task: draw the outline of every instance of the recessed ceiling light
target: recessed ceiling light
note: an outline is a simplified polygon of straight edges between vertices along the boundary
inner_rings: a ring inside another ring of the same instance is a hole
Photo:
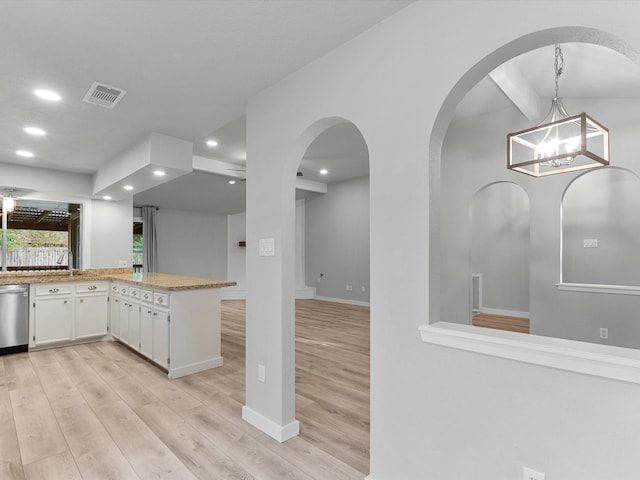
[[[327,169],[322,169],[318,172],[322,175],[327,175],[329,173]]]
[[[232,185],[233,185],[237,182],[234,180],[229,180],[228,183]]]
[[[106,195],[102,197],[104,198],[102,199],[109,201],[107,200],[112,200],[112,197],[108,195]]]
[[[215,147],[218,146],[218,142],[215,140],[211,139],[206,141],[207,145],[211,147]]]
[[[134,189],[134,187],[130,185],[125,185],[122,187],[126,190],[130,191]]]
[[[157,176],[161,177],[166,175],[166,172],[162,170],[156,170],[152,173],[156,176]]]
[[[22,157],[29,158],[30,158],[34,157],[34,153],[24,150],[18,150],[17,149],[16,154]]]
[[[39,97],[46,100],[53,101],[57,101],[61,100],[61,96],[55,92],[48,90],[43,89],[39,89],[34,91],[34,94]]]
[[[41,129],[37,127],[29,126],[24,128],[24,131],[29,134],[37,136],[41,136],[46,135],[46,132],[42,129]]]

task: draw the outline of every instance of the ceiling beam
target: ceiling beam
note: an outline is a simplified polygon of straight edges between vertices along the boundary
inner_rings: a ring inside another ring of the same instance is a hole
[[[51,212],[51,211],[44,210],[33,222],[35,224],[37,224],[44,220]]]
[[[235,178],[246,179],[246,170],[241,166],[226,162],[197,156],[193,156],[193,169],[196,170]],[[327,193],[327,184],[321,182],[313,181],[298,177],[296,177],[296,189],[320,193]]]
[[[542,116],[541,108],[542,100],[526,77],[522,73],[520,69],[512,62],[501,65],[488,75],[498,87],[507,97],[523,114],[528,120],[532,122],[540,120]]]

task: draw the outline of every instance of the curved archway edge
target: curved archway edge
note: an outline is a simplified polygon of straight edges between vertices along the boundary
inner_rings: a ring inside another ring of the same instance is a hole
[[[576,42],[581,43],[588,43],[605,47],[624,55],[640,66],[640,54],[621,38],[605,31],[589,27],[567,26],[537,31],[517,38],[497,49],[472,66],[458,81],[448,94],[438,112],[429,139],[429,301],[429,323],[434,323],[440,320],[440,217],[441,157],[443,142],[457,106],[471,88],[497,67],[511,59],[535,49],[558,43]]]

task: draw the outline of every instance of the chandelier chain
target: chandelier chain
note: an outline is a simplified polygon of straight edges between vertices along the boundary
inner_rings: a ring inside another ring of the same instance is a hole
[[[555,98],[559,97],[558,93],[559,91],[559,78],[562,74],[565,66],[564,61],[564,57],[560,45],[556,43],[555,48]]]

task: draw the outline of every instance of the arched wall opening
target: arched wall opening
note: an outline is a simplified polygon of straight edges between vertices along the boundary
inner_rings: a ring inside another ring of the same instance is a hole
[[[305,288],[315,291],[311,298],[298,295],[295,301],[296,363],[295,367],[296,417],[302,425],[301,436],[314,445],[366,475],[369,471],[369,366],[370,362],[369,293],[370,280],[369,217],[369,149],[361,130],[351,121],[337,116],[316,121],[301,135],[294,150],[298,156],[288,167],[288,177],[297,174],[297,180],[326,183],[327,193],[296,190],[295,198],[297,219],[302,215],[303,221],[296,221],[296,243],[303,239],[303,258],[296,258],[295,272],[304,270]],[[332,442],[316,441],[323,438],[332,438]],[[329,172],[318,176],[320,169],[325,169]]]
[[[449,305],[452,299],[446,297],[460,282],[450,277],[450,261],[443,246],[442,236],[455,229],[447,213],[449,198],[442,201],[440,189],[452,187],[446,181],[448,165],[447,137],[457,105],[472,87],[494,69],[503,63],[526,52],[557,43],[578,42],[603,46],[626,56],[638,65],[638,57],[627,44],[617,37],[599,30],[579,27],[565,27],[540,31],[518,38],[495,51],[476,64],[458,81],[441,107],[430,138],[430,204],[429,208],[430,222],[430,245],[429,249],[430,267],[430,324],[441,320],[463,323],[466,316],[463,312],[452,310]],[[575,174],[560,175],[546,182],[508,172],[506,166],[496,173],[495,180],[516,182],[532,196],[539,196],[542,189],[552,187],[550,196],[540,206],[532,206],[532,215],[538,219],[542,215],[557,216],[554,226],[554,232],[537,232],[532,241],[543,245],[544,255],[550,258],[536,263],[536,259],[532,259],[532,279],[550,287],[539,295],[549,301],[563,301],[555,287],[560,280],[559,264],[560,254],[560,240],[552,238],[560,233],[560,208],[563,185],[573,178]],[[558,323],[559,313],[531,333],[593,341],[597,339],[586,332],[575,337],[563,329],[555,329],[550,326],[552,322]],[[548,308],[543,308],[542,303],[532,296],[532,312],[540,317],[549,316]],[[470,200],[470,194],[461,194],[459,199],[453,201],[462,203]],[[500,158],[505,158],[504,141],[500,147],[504,153]],[[564,313],[570,308],[568,302],[563,309]],[[506,127],[504,133],[505,137],[510,130]]]

